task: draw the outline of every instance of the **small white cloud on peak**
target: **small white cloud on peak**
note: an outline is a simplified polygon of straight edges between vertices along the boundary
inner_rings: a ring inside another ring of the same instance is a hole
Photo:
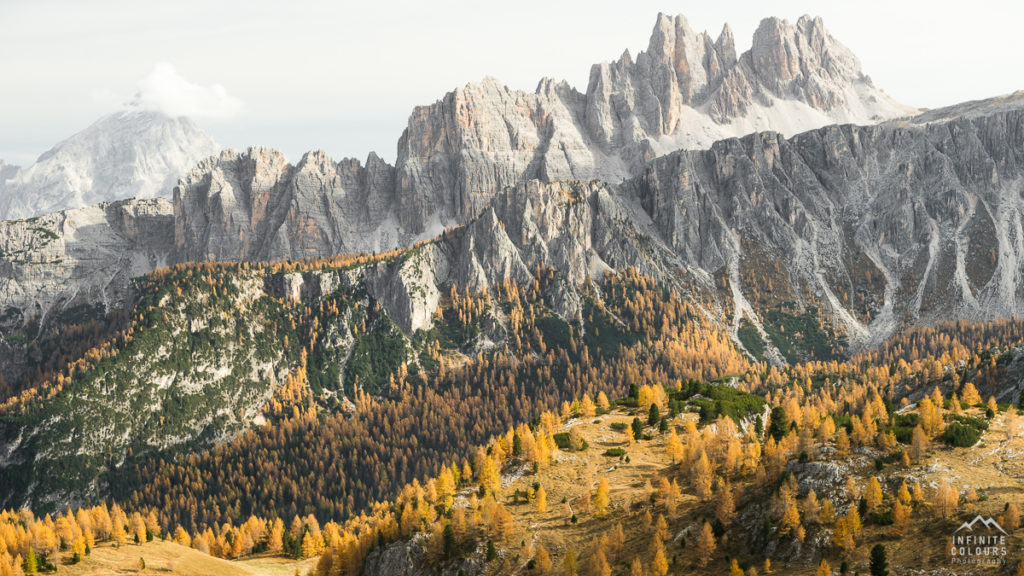
[[[185,116],[195,118],[227,118],[237,115],[243,108],[242,101],[228,94],[225,88],[219,84],[213,84],[205,87],[191,82],[180,75],[172,65],[166,62],[161,62],[144,78],[138,82],[138,91],[133,99],[128,103],[128,107],[159,111],[172,117]]]

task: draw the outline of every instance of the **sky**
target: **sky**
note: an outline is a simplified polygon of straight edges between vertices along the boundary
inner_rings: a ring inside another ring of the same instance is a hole
[[[876,84],[900,102],[919,107],[937,107],[1024,89],[1024,69],[1017,60],[1024,49],[1018,29],[1024,15],[1024,2],[976,0],[972,2],[847,0],[609,1],[518,0],[514,2],[424,1],[280,1],[179,0],[160,2],[130,0],[0,0],[0,159],[25,166],[56,143],[129,103],[191,117],[223,147],[274,146],[295,162],[306,150],[322,148],[335,158],[365,158],[371,150],[393,163],[398,139],[414,106],[435,102],[452,89],[491,75],[513,88],[532,91],[542,77],[563,78],[583,92],[592,63],[616,59],[627,48],[633,55],[645,48],[658,13],[684,14],[695,30],[708,30],[715,38],[726,21],[733,27],[739,52],[749,48],[751,35],[762,17],[777,16],[793,21],[803,14],[821,16],[832,35],[852,49]]]

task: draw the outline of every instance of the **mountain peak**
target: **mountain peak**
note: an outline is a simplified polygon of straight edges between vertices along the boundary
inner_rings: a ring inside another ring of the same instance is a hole
[[[219,146],[187,117],[172,117],[157,111],[130,109],[105,115],[41,155],[33,165],[0,182],[0,219],[24,218],[65,209],[75,208],[128,198],[169,197],[175,182],[200,160],[217,152]]]
[[[763,19],[754,34],[750,57],[751,66],[761,84],[776,97],[802,100],[815,108],[827,111],[845,105],[849,86],[864,80],[860,63],[854,54],[830,35],[820,17],[812,17],[804,15],[794,25],[784,19],[770,18]]]
[[[715,44],[716,49],[723,59],[733,65],[736,60],[735,37],[730,25],[727,22],[723,27]]]

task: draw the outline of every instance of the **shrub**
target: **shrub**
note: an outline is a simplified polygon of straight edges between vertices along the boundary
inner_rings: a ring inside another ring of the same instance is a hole
[[[559,449],[564,450],[568,450],[571,444],[569,434],[568,432],[561,432],[553,435],[554,440]]]
[[[951,422],[941,436],[943,440],[948,445],[959,447],[970,447],[977,443],[983,431],[971,425],[955,422]]]

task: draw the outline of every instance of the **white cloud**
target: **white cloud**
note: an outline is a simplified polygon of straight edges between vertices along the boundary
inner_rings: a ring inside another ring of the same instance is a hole
[[[196,118],[227,118],[237,115],[243,107],[242,101],[228,94],[225,88],[219,84],[213,84],[205,87],[191,82],[180,75],[170,63],[161,62],[144,78],[138,82],[138,92],[128,106],[160,111],[170,116],[186,116]]]

